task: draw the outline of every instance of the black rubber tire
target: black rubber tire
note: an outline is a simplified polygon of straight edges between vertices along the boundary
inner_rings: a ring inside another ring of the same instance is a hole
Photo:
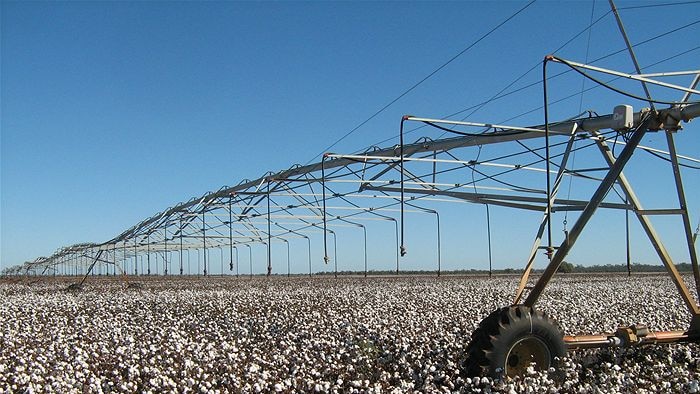
[[[566,349],[563,339],[563,335],[556,322],[550,319],[543,313],[522,305],[518,305],[498,309],[481,321],[478,329],[474,331],[471,342],[466,349],[467,357],[462,365],[464,373],[468,376],[479,376],[488,375],[499,379],[505,376],[522,375],[532,362],[536,362],[535,369],[543,370],[556,365],[556,359],[565,355]]]
[[[498,324],[503,308],[494,311],[480,322],[478,328],[472,333],[470,342],[465,351],[466,355],[461,366],[462,374],[469,377],[483,376],[488,362],[486,358],[485,352],[491,349],[490,337],[497,331]]]

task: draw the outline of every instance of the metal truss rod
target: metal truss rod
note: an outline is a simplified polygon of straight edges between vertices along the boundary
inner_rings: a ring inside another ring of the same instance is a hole
[[[272,267],[271,244],[271,228],[270,193],[270,179],[268,179],[266,184],[267,194],[266,198],[267,208],[267,231],[268,235],[267,250],[267,274],[268,278],[272,272]]]
[[[92,270],[95,265],[99,260],[103,252],[103,250],[99,250],[97,254],[94,258],[92,262],[86,271],[85,274],[79,284],[81,286],[82,286],[89,275],[92,271]]]
[[[233,197],[231,195],[228,202],[228,210],[229,218],[228,222],[229,230],[229,242],[230,262],[229,267],[230,271],[233,271],[233,251],[234,247],[233,242],[232,216],[232,201]],[[236,265],[238,268],[238,259],[236,259]],[[236,253],[238,253],[237,250],[236,248]],[[269,224],[269,219],[268,222]]]
[[[613,0],[609,0],[610,7],[614,15],[621,33],[625,42],[626,46],[636,70],[638,74],[641,74],[641,68],[635,54],[633,47],[625,30],[624,25],[616,7]],[[651,109],[655,109],[653,100],[650,92],[648,87],[644,81],[640,81],[645,92],[647,98]]]
[[[425,118],[410,116],[405,116],[406,120],[427,123],[432,123],[456,125],[475,127],[504,131],[505,130],[516,131],[535,132],[542,133],[544,130],[536,128],[521,127],[515,126],[501,125],[486,123],[481,123],[461,121],[438,119]]]
[[[169,269],[168,255],[167,234],[167,222],[163,228],[164,253],[164,275],[168,277]]]
[[[566,63],[577,68],[581,68],[606,74],[638,81],[668,88],[685,92],[696,94],[700,94],[700,91],[694,89],[651,79],[646,77],[651,75],[656,76],[666,76],[663,74],[649,74],[645,76],[642,74],[629,74],[594,66],[556,58],[552,58],[551,60],[560,63]],[[700,70],[694,70],[680,73],[673,73],[673,75],[687,75],[700,74]]]
[[[328,156],[327,154],[323,154],[321,161],[321,177],[322,199],[322,210],[323,232],[323,242],[324,254],[323,259],[325,263],[329,263],[327,240],[327,231],[328,233],[327,222],[326,187],[325,166],[325,162]]]
[[[445,190],[411,189],[404,189],[407,193],[412,194],[437,196],[445,196],[477,203],[485,203],[498,205],[511,206],[505,202],[524,202],[544,205],[525,205],[519,206],[525,209],[540,211],[545,211],[547,199],[543,198],[524,196],[492,194],[479,193]],[[553,203],[552,212],[571,210],[582,210],[589,201],[583,200],[555,199]],[[604,208],[621,209],[630,209],[629,204],[604,202],[600,206]],[[367,186],[368,190],[384,191],[390,193],[399,191],[396,187],[372,186]],[[405,201],[413,201],[415,198],[408,197]],[[387,197],[391,199],[396,199],[396,197]]]
[[[669,156],[670,152],[659,149],[641,145],[637,148],[645,151],[652,152],[660,154]],[[700,159],[684,155],[677,154],[676,156],[678,159],[682,159],[687,161],[696,163],[700,163]],[[613,145],[621,145],[623,146],[627,144],[623,141],[615,140],[608,141]],[[588,137],[592,140],[596,139],[593,137]]]
[[[464,165],[469,166],[479,165],[486,166],[527,170],[539,172],[545,172],[548,170],[540,168],[525,166],[514,164],[483,162],[477,162],[461,160],[435,159],[423,158],[404,158],[405,162],[443,163]],[[395,157],[369,156],[364,156],[368,160],[389,161],[400,159]],[[329,181],[327,182],[342,183],[352,183],[375,182],[377,181],[348,180],[342,180],[338,181]],[[333,157],[342,158],[358,158],[363,156],[351,155],[332,155]],[[557,172],[549,171],[553,174]]]
[[[137,241],[135,237],[134,240],[134,273],[137,277],[138,274],[137,257]]]

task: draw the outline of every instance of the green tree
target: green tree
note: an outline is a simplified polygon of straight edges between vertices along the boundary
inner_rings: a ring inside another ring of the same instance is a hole
[[[558,270],[558,272],[563,273],[570,273],[574,271],[574,265],[565,261],[563,261],[559,267]]]

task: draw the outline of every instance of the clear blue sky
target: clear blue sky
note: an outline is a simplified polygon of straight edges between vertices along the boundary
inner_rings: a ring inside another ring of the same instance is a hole
[[[146,217],[194,196],[308,160],[527,3],[517,2],[1,2],[1,111],[0,268],[50,254],[59,247],[79,242],[106,241]],[[332,149],[336,152],[352,152],[397,135],[401,114],[442,117],[486,100],[591,24],[592,1],[553,2],[538,1]],[[699,23],[637,48],[643,67],[679,54],[645,71],[700,69]],[[621,9],[630,37],[636,43],[700,19],[700,3],[679,6]],[[556,54],[577,61],[597,58],[625,47],[611,13],[597,23],[589,38],[584,32]],[[541,88],[537,86],[480,109],[469,120],[498,122],[541,105]],[[517,257],[528,251],[537,221],[512,222],[511,211],[494,212],[496,242],[505,245],[518,239]],[[580,108],[606,113],[623,99],[598,89],[552,107],[555,119],[575,115]],[[576,257],[584,263],[620,262],[621,251],[608,254],[603,247],[583,248]],[[696,157],[700,151],[700,129],[694,124],[678,135],[681,152]],[[700,215],[698,170],[685,172],[694,225]],[[580,91],[582,79],[572,77],[553,86],[556,98]],[[625,71],[633,71],[628,55],[624,52],[595,64]],[[502,266],[520,263],[511,248],[501,246],[495,260]],[[541,110],[509,122],[524,125],[543,123]],[[597,1],[593,10],[593,21],[609,12],[608,2]],[[523,86],[542,78],[538,67],[515,86]],[[654,261],[648,249],[641,248],[638,259]],[[462,260],[445,245],[448,262]],[[620,1],[620,8],[654,3]],[[472,260],[484,262],[482,249]],[[631,100],[636,109],[644,104]]]

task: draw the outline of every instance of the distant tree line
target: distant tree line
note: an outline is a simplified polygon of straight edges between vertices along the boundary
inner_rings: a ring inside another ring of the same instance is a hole
[[[563,273],[626,273],[628,269],[626,264],[611,264],[586,266],[582,265],[574,264],[564,261],[561,265],[558,272]],[[666,268],[662,265],[653,265],[649,264],[633,263],[631,266],[631,272],[642,273],[666,272]],[[488,275],[490,270],[478,269],[464,269],[462,270],[443,270],[440,274],[451,275]],[[495,269],[490,272],[495,275],[512,274],[519,274],[523,272],[522,268],[506,268],[502,269]],[[435,274],[436,270],[401,270],[399,275],[428,275]],[[371,276],[385,276],[397,274],[395,270],[370,270],[366,273]],[[692,272],[692,264],[683,262],[675,265],[679,272]],[[364,275],[364,271],[339,271],[337,276],[353,276]],[[313,274],[319,276],[331,276],[335,274],[331,271],[324,271]],[[542,269],[534,269],[533,272],[542,272]]]
[[[560,267],[559,271],[567,273],[595,273],[618,272],[627,272],[628,268],[626,264],[612,264],[587,266],[579,265],[574,265],[565,261]],[[665,266],[661,265],[653,265],[649,264],[633,263],[630,268],[631,272],[666,272]],[[692,272],[692,264],[684,262],[675,265],[679,272]]]

